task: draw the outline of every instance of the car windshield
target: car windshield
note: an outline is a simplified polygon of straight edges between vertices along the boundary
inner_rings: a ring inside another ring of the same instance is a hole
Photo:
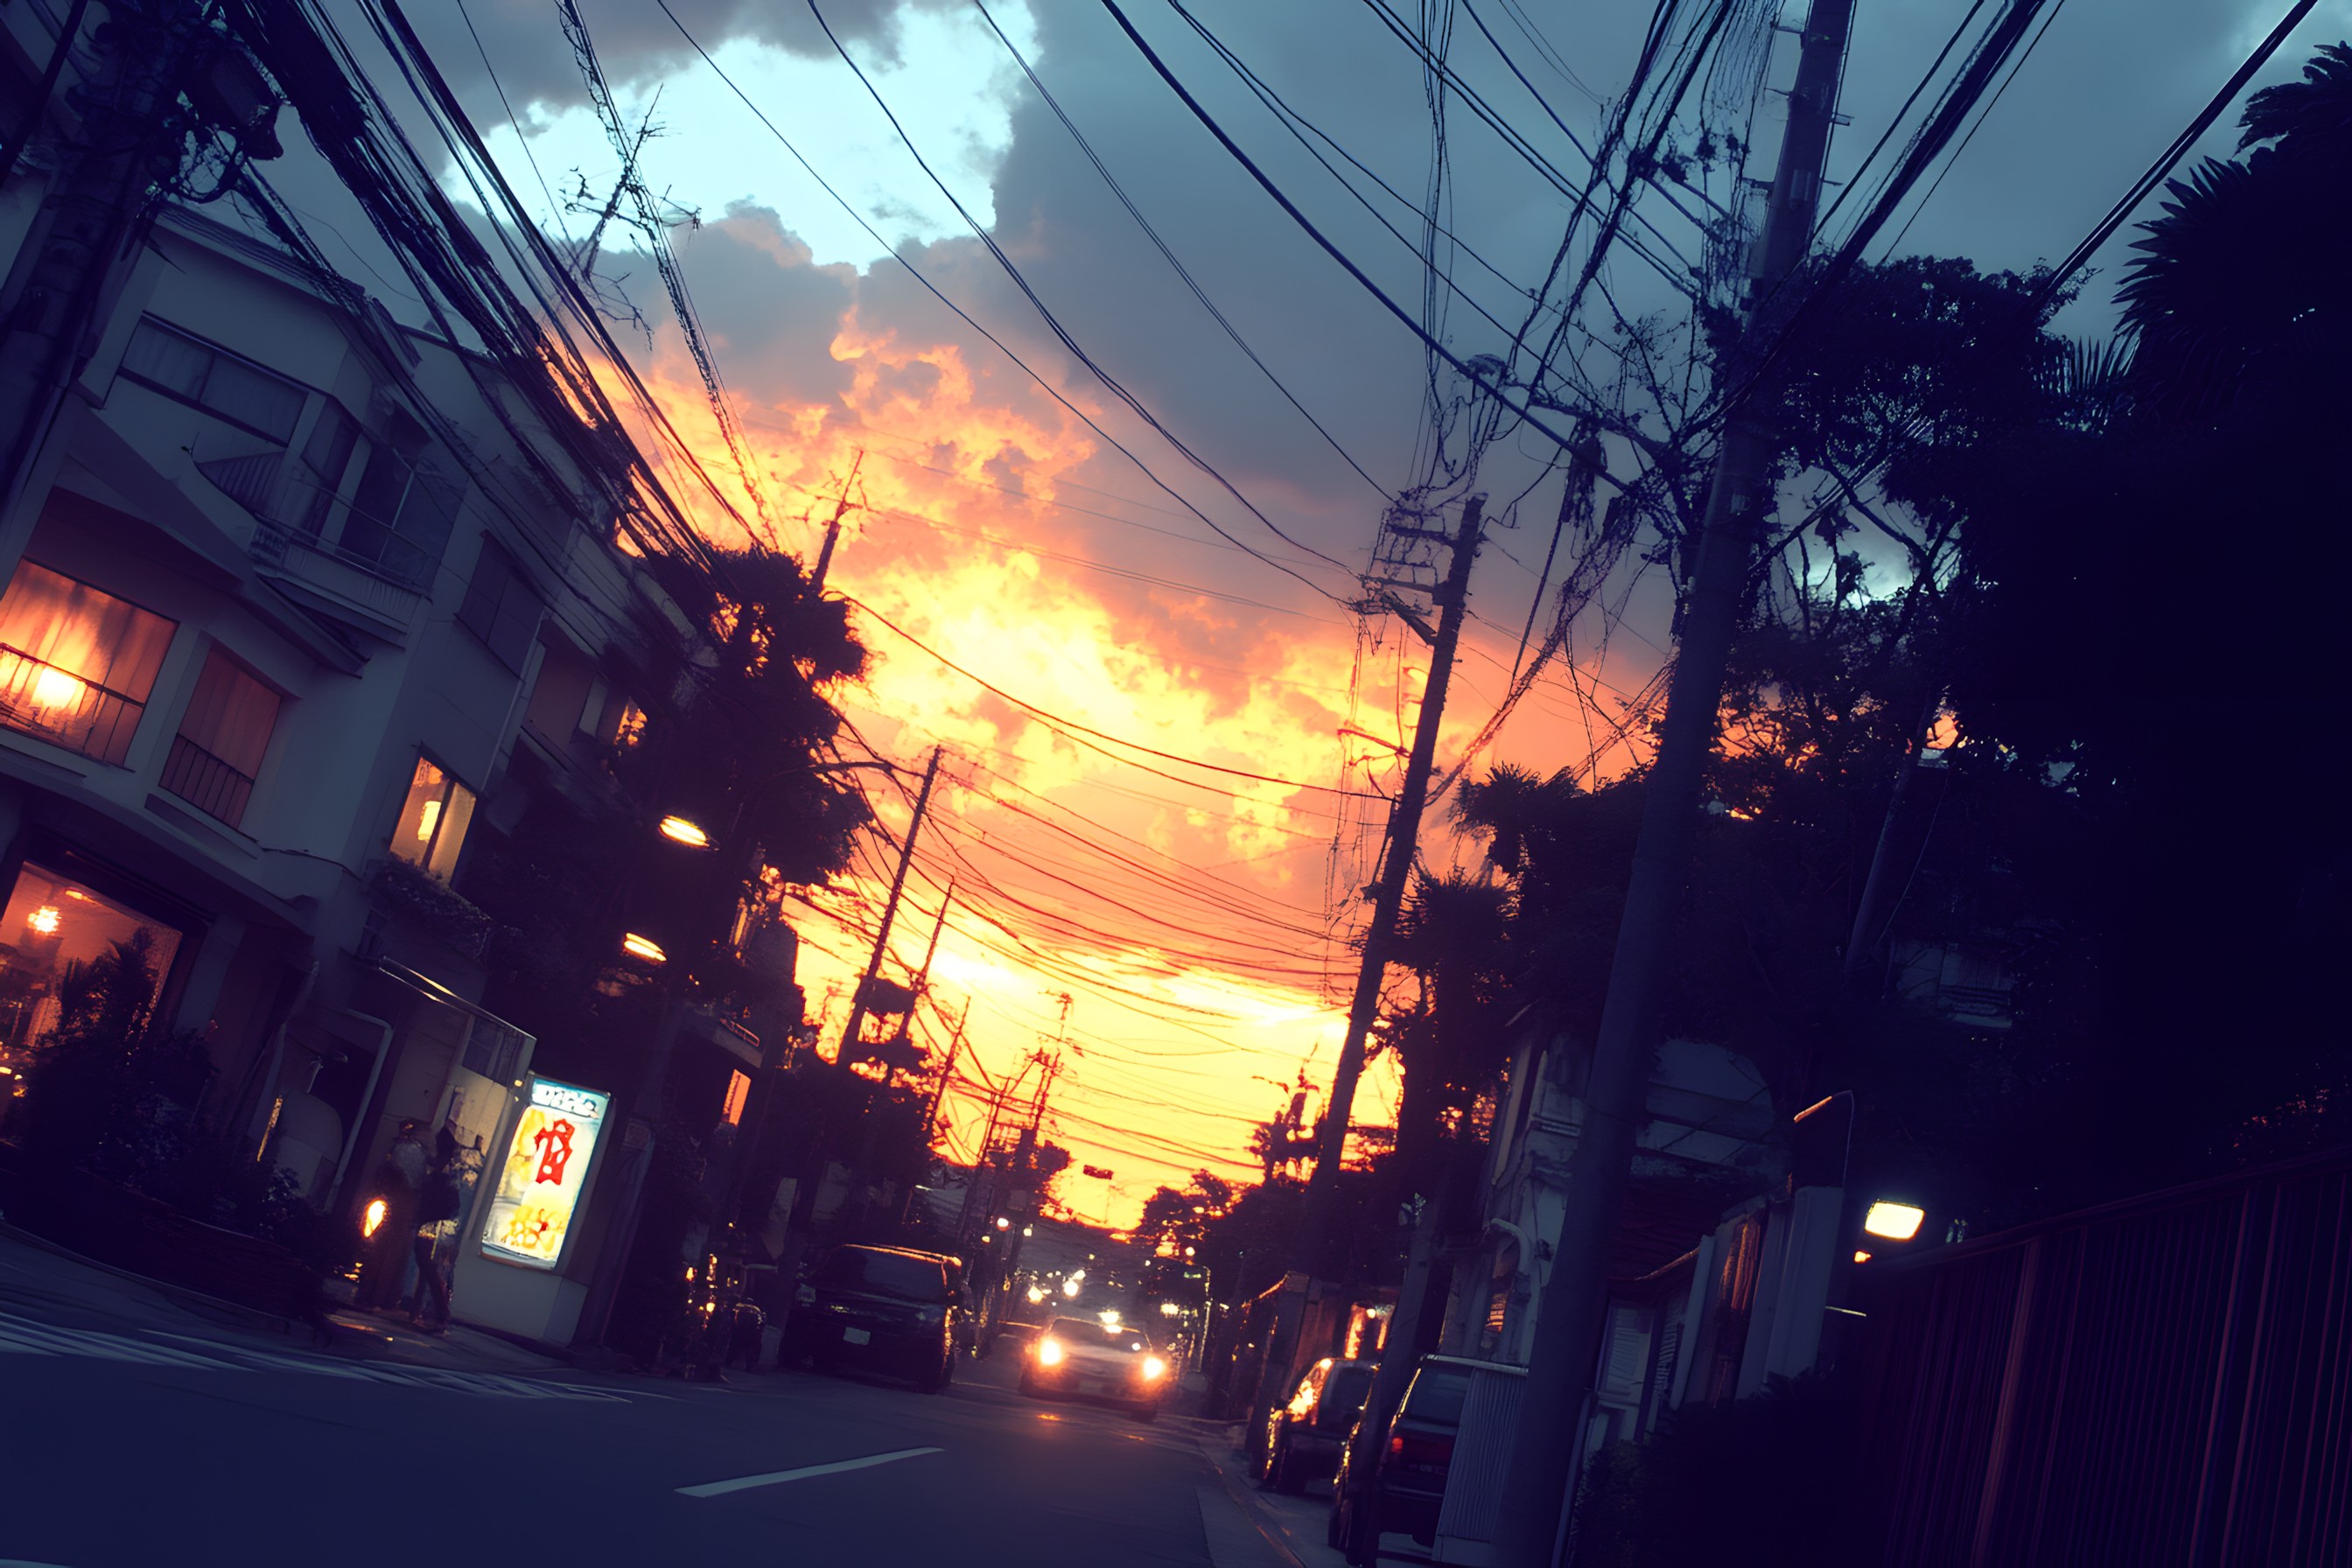
[[[1114,1329],[1089,1320],[1063,1318],[1055,1320],[1049,1331],[1055,1338],[1068,1344],[1124,1352],[1139,1352],[1147,1348],[1142,1336],[1132,1329]]]
[[[1439,1424],[1458,1425],[1469,1383],[1468,1372],[1458,1368],[1426,1365],[1418,1370],[1405,1397],[1402,1411],[1412,1420]]]
[[[948,1291],[940,1261],[908,1254],[845,1247],[829,1255],[813,1281],[821,1286],[862,1290],[927,1302],[940,1300]]]

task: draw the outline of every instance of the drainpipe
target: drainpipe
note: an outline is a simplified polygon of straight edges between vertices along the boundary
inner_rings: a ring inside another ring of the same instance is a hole
[[[392,1049],[394,1026],[383,1019],[345,1009],[337,1009],[341,1016],[374,1027],[380,1034],[373,1066],[338,1162],[330,1212],[339,1211],[347,1197],[343,1187],[362,1131],[372,1122],[379,1082]]]

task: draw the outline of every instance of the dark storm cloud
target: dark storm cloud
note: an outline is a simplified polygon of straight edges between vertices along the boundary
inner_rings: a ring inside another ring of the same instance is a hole
[[[415,0],[407,13],[446,75],[457,86],[480,124],[503,119],[488,83],[492,69],[518,112],[533,106],[560,109],[586,101],[581,73],[562,34],[553,0]],[[694,59],[692,48],[652,0],[578,0],[604,73],[618,89],[648,89]],[[671,10],[707,49],[742,38],[812,58],[833,53],[805,0],[670,0]],[[836,34],[884,63],[896,60],[902,16],[912,11],[946,9],[959,0],[825,0],[824,16]]]
[[[730,374],[751,376],[765,398],[820,404],[835,398],[849,384],[848,369],[832,358],[831,344],[856,299],[856,269],[846,265],[815,266],[807,246],[786,231],[773,209],[736,202],[720,219],[704,222],[678,245],[683,266],[690,271],[696,306],[718,336],[717,351]]]

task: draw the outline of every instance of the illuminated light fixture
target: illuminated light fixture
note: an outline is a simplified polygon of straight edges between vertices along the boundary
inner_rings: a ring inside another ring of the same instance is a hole
[[[365,1211],[362,1225],[363,1237],[372,1237],[382,1226],[388,1211],[386,1201],[378,1197],[369,1204]]]
[[[650,963],[660,963],[667,962],[667,954],[661,947],[645,936],[634,932],[625,933],[621,944],[624,952]]]
[[[1045,1291],[1033,1284],[1025,1292],[1026,1299],[1032,1305],[1042,1304],[1045,1300]]]
[[[1194,1258],[1195,1254],[1195,1248],[1188,1245],[1183,1250],[1183,1257],[1189,1259]]]
[[[1885,1201],[1874,1202],[1866,1214],[1863,1227],[1867,1234],[1896,1241],[1908,1241],[1916,1235],[1925,1218],[1925,1211],[1917,1206]]]
[[[1004,1231],[1010,1228],[1010,1219],[1000,1215],[994,1222],[995,1228],[1000,1231]]]
[[[1080,1281],[1075,1278],[1064,1280],[1062,1287],[1063,1293],[1067,1297],[1074,1299],[1079,1294],[1082,1288]]]
[[[1872,1259],[1873,1254],[1866,1250],[1857,1249],[1853,1255],[1853,1261],[1857,1265],[1865,1263]]]
[[[42,935],[55,934],[58,931],[61,921],[60,910],[51,905],[43,905],[31,912],[27,918],[27,924],[35,931]]]
[[[1105,1310],[1100,1314],[1100,1319],[1106,1327],[1115,1329],[1121,1325],[1123,1314],[1117,1310]]]
[[[1022,1229],[1022,1235],[1025,1237],[1034,1236],[1034,1227],[1025,1226]]]
[[[1064,1350],[1056,1340],[1047,1337],[1039,1341],[1036,1353],[1038,1362],[1045,1366],[1056,1366],[1064,1360]]]
[[[1178,1302],[1171,1300],[1163,1300],[1160,1305],[1159,1310],[1163,1317],[1175,1317],[1181,1315],[1182,1309]]]
[[[421,844],[430,844],[442,810],[442,802],[437,799],[428,799],[422,805],[416,837],[417,841]]]
[[[44,710],[74,707],[81,701],[86,689],[85,683],[62,670],[47,667],[36,676],[29,696],[34,708]]]
[[[1142,1374],[1145,1381],[1149,1382],[1157,1381],[1165,1374],[1167,1368],[1165,1362],[1157,1355],[1146,1355],[1142,1364]]]
[[[658,822],[658,831],[665,837],[677,843],[698,848],[709,848],[712,843],[704,829],[690,820],[677,816],[667,816]]]

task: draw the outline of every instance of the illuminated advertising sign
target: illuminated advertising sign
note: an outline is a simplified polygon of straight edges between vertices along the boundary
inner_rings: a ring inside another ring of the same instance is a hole
[[[484,1254],[499,1261],[550,1270],[562,1260],[570,1225],[593,1165],[593,1156],[610,1101],[609,1094],[537,1078],[508,1148],[480,1237]]]

